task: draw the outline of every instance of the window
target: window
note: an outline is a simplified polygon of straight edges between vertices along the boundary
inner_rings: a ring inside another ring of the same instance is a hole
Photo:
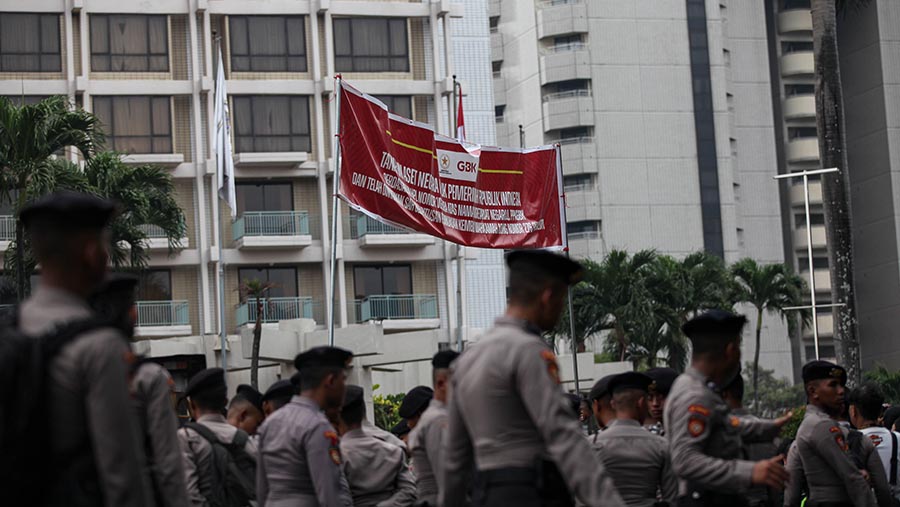
[[[829,269],[828,258],[826,257],[817,257],[813,256],[813,269]],[[808,265],[809,265],[807,257],[798,257],[798,263],[799,271],[808,272]]]
[[[795,9],[810,9],[810,0],[783,0],[783,4],[782,10]]]
[[[559,140],[569,139],[573,139],[591,137],[592,135],[592,131],[590,127],[574,127],[572,128],[560,129],[559,134]]]
[[[9,100],[15,105],[20,107],[24,105],[32,105],[37,103],[49,97],[44,95],[7,95],[3,97]]]
[[[145,270],[139,273],[139,280],[137,292],[137,301],[168,301],[172,300],[171,279],[171,274],[170,270]]]
[[[599,234],[600,230],[600,222],[596,221],[581,221],[579,222],[572,222],[567,224],[567,230],[569,234],[579,234],[594,233]]]
[[[59,18],[59,14],[16,13],[4,12],[0,17],[0,72],[61,72],[61,56]]]
[[[505,119],[505,115],[506,105],[499,105],[495,107],[495,123],[502,123]]]
[[[565,191],[572,191],[574,189],[580,190],[593,185],[593,175],[587,174],[564,176],[563,183]]]
[[[334,35],[335,67],[337,71],[354,72],[409,72],[409,53],[407,31],[407,20],[403,18],[339,18],[333,20]]]
[[[250,280],[257,279],[263,282],[268,282],[274,284],[267,293],[269,297],[297,297],[298,293],[297,276],[296,269],[292,268],[241,268],[238,272],[240,284]]]
[[[169,72],[168,52],[168,34],[167,17],[163,15],[92,15],[90,28],[91,36],[91,70],[99,72]]]
[[[257,96],[233,96],[236,152],[310,152],[309,100],[307,96],[273,95],[261,95]]]
[[[411,267],[407,265],[372,265],[368,266],[354,266],[354,277],[355,299],[363,299],[368,296],[379,295],[401,295],[412,294],[412,284]]]
[[[824,360],[831,359],[835,359],[835,345],[819,345],[819,357]],[[810,345],[805,347],[806,355],[808,361],[814,360],[816,358],[814,345]]]
[[[815,93],[815,86],[812,84],[795,84],[791,85],[785,85],[785,92],[787,96],[804,95],[811,95]]]
[[[94,113],[103,122],[107,136],[107,145],[113,150],[125,153],[173,153],[173,147],[171,134],[170,103],[169,97],[115,96],[95,96],[93,99]]]
[[[824,214],[818,213],[810,213],[810,226],[824,225]],[[806,228],[806,217],[804,213],[795,214],[795,226],[799,228]],[[815,263],[815,257],[814,260]]]
[[[410,96],[382,95],[377,95],[374,97],[385,103],[390,112],[406,118],[412,118],[412,101]]]
[[[786,42],[782,42],[782,52],[786,54],[787,53],[807,51],[813,51],[813,41],[788,41]]]
[[[788,130],[788,138],[791,140],[801,138],[817,138],[817,131],[816,127],[789,127]]]
[[[253,212],[270,211],[291,211],[293,207],[293,198],[292,185],[288,183],[242,183],[236,183],[236,194],[239,214],[249,211]]]
[[[231,67],[232,72],[307,72],[305,25],[304,16],[229,16]]]

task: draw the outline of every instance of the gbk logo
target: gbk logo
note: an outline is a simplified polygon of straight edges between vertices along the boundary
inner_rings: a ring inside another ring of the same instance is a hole
[[[440,158],[441,166],[444,170],[448,169],[448,168],[450,164],[450,159],[449,157],[446,153]]]
[[[465,152],[460,152],[445,150],[437,150],[438,161],[440,166],[439,170],[441,177],[455,180],[459,180],[473,182],[477,181],[480,152],[480,146],[473,153],[468,150]]]

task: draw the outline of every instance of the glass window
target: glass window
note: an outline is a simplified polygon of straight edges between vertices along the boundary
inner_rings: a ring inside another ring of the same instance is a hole
[[[291,211],[293,207],[293,200],[292,185],[288,183],[248,183],[242,182],[236,184],[236,194],[238,205],[238,213],[241,214],[247,211]]]
[[[292,268],[269,268],[265,267],[257,268],[251,267],[249,268],[240,268],[238,272],[239,278],[239,283],[242,284],[248,280],[257,279],[263,282],[273,283],[268,292],[268,297],[298,297],[298,290],[296,269]]]
[[[595,233],[599,233],[601,229],[600,222],[596,221],[581,221],[579,222],[571,222],[567,224],[567,229],[568,233],[573,234],[579,234],[595,232]]]
[[[811,226],[824,225],[824,214],[818,213],[810,213],[810,222]],[[804,213],[795,214],[795,226],[797,227],[806,228],[806,217]],[[815,257],[814,260],[815,263]]]
[[[165,72],[169,71],[168,50],[168,36],[167,15],[128,15],[91,15],[91,70],[99,72]]]
[[[173,148],[171,132],[170,98],[163,96],[95,96],[93,99],[94,113],[104,125],[108,147],[113,150],[125,153],[173,153]]]
[[[61,59],[59,14],[18,13],[4,12],[0,17],[0,72],[61,72]]]
[[[374,295],[401,295],[412,294],[412,286],[411,265],[370,265],[354,267],[355,298],[360,299]]]
[[[567,192],[570,189],[580,189],[591,186],[593,183],[593,176],[589,174],[580,174],[576,175],[564,176],[563,184]]]
[[[334,38],[335,66],[337,71],[352,72],[408,72],[410,67],[407,28],[407,20],[403,18],[337,18],[333,20]]]
[[[815,93],[815,86],[812,84],[794,84],[792,85],[785,85],[785,91],[787,96],[802,95],[811,95]]]
[[[817,127],[789,127],[788,130],[788,136],[791,140],[799,138],[817,138]]]
[[[782,10],[794,9],[810,9],[810,0],[783,0],[783,4]]]
[[[9,100],[15,105],[20,107],[24,105],[32,105],[37,103],[49,97],[44,95],[7,95],[3,97]]]
[[[817,257],[813,256],[813,269],[828,269],[829,266],[827,257]],[[800,271],[804,272],[808,272],[808,257],[798,257],[798,266]],[[804,224],[805,227],[805,221]]]
[[[813,51],[813,41],[787,41],[782,43],[782,53],[788,53],[806,51]]]
[[[412,118],[412,98],[409,96],[387,95],[375,95],[374,97],[385,103],[390,112],[406,118]]]
[[[305,22],[303,16],[229,16],[229,26],[231,61],[231,71],[236,72],[305,72],[307,68]]]
[[[139,280],[137,292],[137,301],[168,301],[172,300],[171,279],[171,274],[170,270],[145,270],[139,273]]]
[[[271,95],[260,95],[256,96],[233,96],[236,152],[310,152],[309,100],[307,96]]]

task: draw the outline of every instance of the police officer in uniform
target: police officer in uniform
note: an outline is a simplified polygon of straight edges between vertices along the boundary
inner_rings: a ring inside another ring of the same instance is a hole
[[[289,403],[270,415],[259,430],[260,457],[257,472],[257,497],[260,507],[320,507],[352,506],[352,500],[342,469],[342,459],[338,434],[325,415],[324,410],[340,409],[344,400],[347,371],[352,355],[349,351],[335,347],[320,346],[297,355],[294,366],[299,370],[301,390]]]
[[[651,378],[652,382],[649,388],[649,417],[645,424],[645,428],[652,433],[661,436],[665,436],[665,429],[663,423],[663,414],[667,397],[675,380],[678,376],[677,372],[671,368],[658,367],[649,369],[645,373]]]
[[[130,404],[128,378],[134,359],[124,334],[115,327],[105,327],[82,333],[65,345],[47,367],[48,377],[47,403],[52,456],[46,456],[48,480],[44,491],[34,492],[31,501],[37,503],[41,493],[51,505],[89,505],[144,506],[146,501],[141,469],[143,458],[136,421],[127,408]],[[115,205],[98,197],[72,192],[58,192],[36,200],[21,211],[20,218],[26,230],[34,257],[41,266],[41,283],[19,309],[20,330],[27,335],[41,336],[64,324],[90,319],[93,313],[86,300],[105,278],[109,260],[108,251],[110,239],[107,226],[115,214]]]
[[[231,425],[241,429],[251,436],[255,435],[259,426],[264,421],[263,402],[263,395],[249,384],[240,384],[236,390],[236,394],[229,403],[228,410],[226,417],[228,421]]]
[[[788,462],[792,476],[785,494],[784,506],[800,506],[803,481],[808,494],[807,507],[874,506],[876,502],[869,484],[858,466],[853,460],[847,440],[847,431],[836,420],[844,412],[846,372],[842,367],[826,361],[815,360],[808,363],[803,367],[802,374],[808,401],[805,414],[797,433],[796,439],[791,448]],[[867,462],[863,464],[880,494],[878,504],[882,507],[890,506],[890,492],[886,491],[887,478],[877,452],[868,452]]]
[[[439,506],[454,507],[465,505],[468,487],[474,468],[473,501],[474,506],[516,506],[573,505],[572,495],[588,506],[620,506],[624,504],[603,466],[585,443],[578,422],[572,416],[562,397],[556,358],[540,337],[541,331],[552,329],[558,321],[565,302],[568,286],[580,280],[582,272],[580,265],[564,257],[545,251],[514,251],[506,257],[510,269],[509,300],[506,315],[497,319],[493,328],[455,361],[445,446],[444,486],[440,492]]]
[[[443,479],[442,472],[443,463],[442,442],[447,422],[446,404],[449,396],[450,365],[460,354],[451,350],[444,350],[435,354],[432,360],[433,372],[433,390],[434,396],[409,436],[412,467],[415,474],[418,500],[425,505],[436,506],[438,493],[440,485],[438,481]]]
[[[665,502],[674,502],[678,487],[677,480],[671,469],[668,446],[664,438],[647,431],[641,426],[648,413],[648,389],[653,380],[645,374],[636,372],[627,372],[615,376],[608,385],[613,397],[612,403],[617,416],[609,425],[607,430],[598,434],[594,444],[594,448],[628,507],[653,507],[656,503],[658,490]]]
[[[416,492],[415,479],[406,464],[404,452],[400,447],[382,441],[363,431],[362,422],[365,417],[365,406],[362,387],[351,385],[347,387],[345,399],[341,413],[342,426],[341,445],[341,454],[344,464],[344,470],[353,500],[354,507],[377,507],[381,506],[404,507],[412,506],[416,500]]]
[[[607,429],[608,424],[615,419],[616,415],[611,405],[611,394],[609,390],[609,383],[616,375],[607,375],[596,382],[589,392],[589,396],[592,412],[599,428],[598,432],[594,434],[593,442],[596,442],[597,435],[601,432]]]
[[[433,398],[434,394],[433,390],[426,386],[416,386],[405,395],[398,410],[398,415],[405,420],[411,431],[415,428],[424,412]]]
[[[746,321],[745,317],[718,310],[711,310],[694,318],[683,326],[683,331],[692,341],[692,364],[674,383],[667,399],[664,418],[673,468],[679,479],[679,506],[745,506],[749,504],[743,494],[753,485],[762,484],[782,490],[788,475],[781,462],[782,456],[756,462],[742,460],[741,422],[731,411],[718,392],[721,386],[727,385],[740,371],[740,353],[741,332]],[[774,431],[770,425],[759,430]]]
[[[262,397],[262,406],[264,417],[268,417],[274,412],[288,403],[297,392],[297,388],[291,380],[283,379],[272,384],[266,391]]]

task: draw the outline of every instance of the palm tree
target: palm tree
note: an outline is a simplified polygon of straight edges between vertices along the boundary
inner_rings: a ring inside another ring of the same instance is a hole
[[[242,301],[248,304],[255,304],[255,321],[253,333],[253,339],[251,361],[251,384],[254,388],[258,388],[258,374],[263,312],[266,302],[265,300],[270,289],[274,287],[273,282],[264,282],[256,278],[243,281],[239,288]]]
[[[737,284],[736,302],[745,302],[753,305],[757,311],[754,360],[753,365],[753,402],[756,407],[758,400],[758,381],[761,331],[764,312],[775,313],[784,320],[786,316],[785,308],[800,305],[804,285],[804,281],[783,264],[760,265],[753,259],[745,258],[731,266],[731,272]],[[792,319],[788,319],[789,330],[794,327]]]
[[[98,119],[91,114],[73,107],[65,96],[54,96],[34,104],[17,106],[7,98],[0,97],[0,194],[7,199],[16,198],[16,213],[22,209],[28,198],[27,187],[33,183],[47,187],[51,182],[47,180],[52,175],[47,166],[53,155],[70,146],[74,147],[84,159],[89,160],[104,141],[104,136],[100,128]],[[16,268],[16,287],[19,300],[25,299],[27,283],[24,263],[17,263]],[[22,223],[17,221],[15,239],[18,259],[25,258],[23,237],[24,229]]]
[[[848,378],[851,384],[858,382],[860,378],[859,345],[853,265],[854,261],[851,220],[850,183],[846,147],[845,120],[837,36],[837,12],[852,7],[859,8],[869,3],[868,0],[811,0],[815,67],[815,91],[817,127],[821,162],[825,168],[837,167],[840,172],[822,175],[823,207],[831,273],[832,301],[845,305],[836,309],[838,313],[835,335],[838,339],[838,354],[848,373]]]

